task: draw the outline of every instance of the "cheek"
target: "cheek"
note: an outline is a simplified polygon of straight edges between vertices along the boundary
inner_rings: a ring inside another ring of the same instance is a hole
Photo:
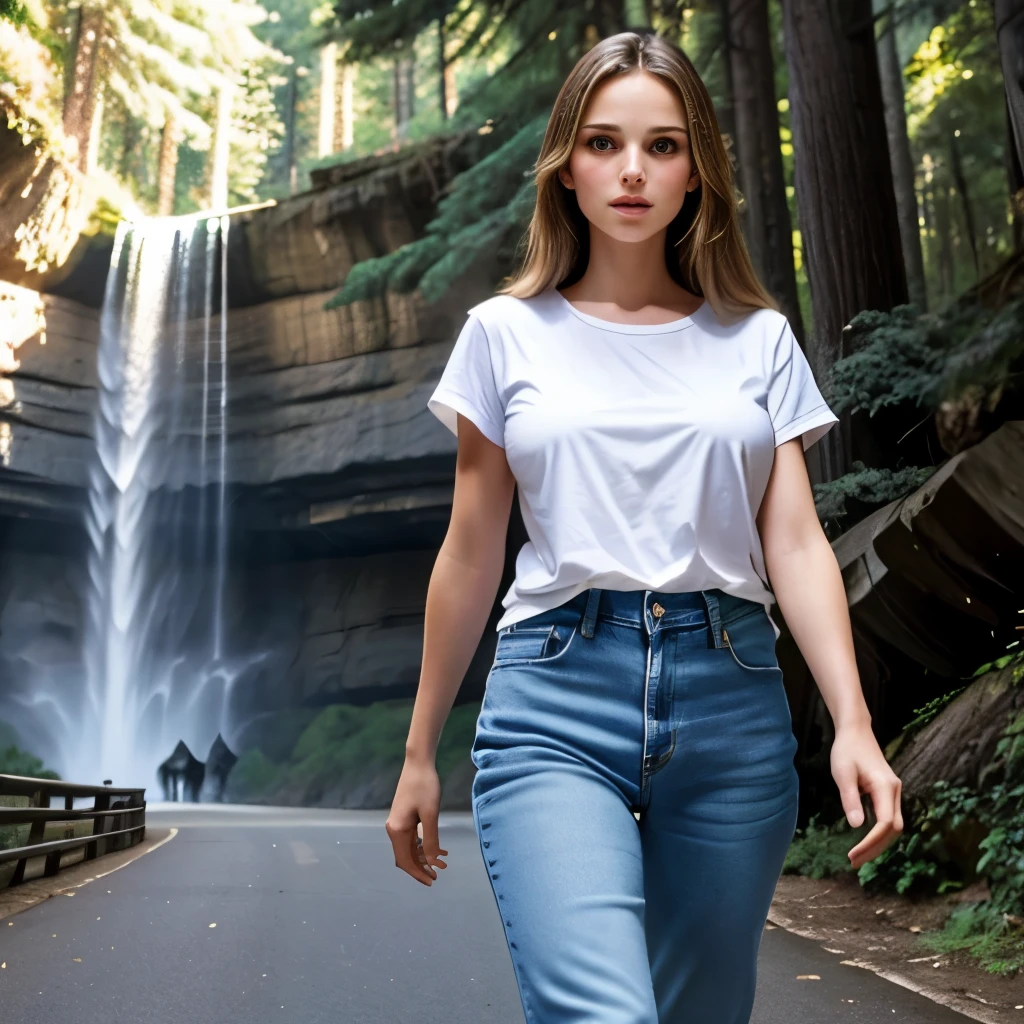
[[[572,170],[572,175],[581,209],[586,211],[588,207],[601,203],[601,199],[608,187],[607,181],[608,175],[607,169],[600,166],[598,162],[584,158],[573,161]]]

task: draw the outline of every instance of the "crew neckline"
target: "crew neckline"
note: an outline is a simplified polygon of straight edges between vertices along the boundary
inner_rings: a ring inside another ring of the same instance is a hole
[[[682,330],[692,326],[695,318],[700,315],[707,305],[707,299],[690,315],[667,322],[656,324],[634,324],[609,321],[583,312],[573,305],[557,288],[552,288],[553,293],[558,301],[580,320],[597,328],[615,333],[639,335],[664,334]]]

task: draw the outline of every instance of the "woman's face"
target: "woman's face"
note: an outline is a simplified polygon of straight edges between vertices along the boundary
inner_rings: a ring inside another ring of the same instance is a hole
[[[580,209],[593,227],[618,240],[638,243],[665,229],[682,208],[687,192],[699,186],[699,174],[695,171],[689,144],[688,125],[681,100],[672,89],[650,73],[635,71],[609,78],[594,91],[584,111],[568,165],[559,170],[559,178],[566,187],[575,189]],[[643,197],[650,206],[616,206],[614,202],[622,196]]]

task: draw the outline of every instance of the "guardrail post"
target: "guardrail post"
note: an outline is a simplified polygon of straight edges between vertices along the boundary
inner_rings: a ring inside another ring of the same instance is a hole
[[[31,846],[43,841],[45,830],[45,821],[39,820],[31,823],[26,846]],[[18,860],[13,874],[8,884],[13,885],[22,884],[25,872],[30,855]],[[43,793],[37,790],[30,796],[30,807],[42,807]],[[48,808],[50,798],[47,793],[46,800],[46,805]]]
[[[91,860],[107,852],[106,840],[100,839],[87,845],[85,859]],[[94,800],[94,811],[108,810],[110,805],[110,793],[96,793]],[[105,831],[108,818],[97,814],[93,819],[93,835],[99,835]],[[104,844],[101,852],[100,844]]]

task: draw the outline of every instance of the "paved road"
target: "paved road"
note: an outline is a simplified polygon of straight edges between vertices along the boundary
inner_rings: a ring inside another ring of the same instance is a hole
[[[0,1020],[7,1024],[151,1024],[524,1024],[511,963],[469,813],[443,813],[439,825],[449,867],[430,889],[395,869],[381,812],[149,804],[147,819],[154,827],[173,826],[181,829],[173,839],[122,869],[79,888],[74,899],[53,898],[0,923]],[[777,929],[763,935],[754,1024],[861,1022],[904,1024],[964,1024],[968,1019],[859,968],[845,966],[815,943]],[[804,973],[820,973],[821,981],[795,981]]]

